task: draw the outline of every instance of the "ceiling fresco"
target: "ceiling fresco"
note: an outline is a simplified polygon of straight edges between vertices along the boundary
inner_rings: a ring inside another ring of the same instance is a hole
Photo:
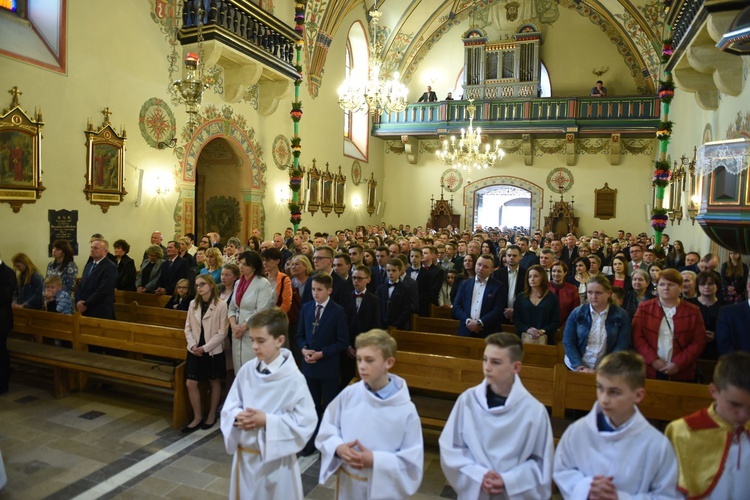
[[[474,26],[485,29],[492,40],[501,39],[524,21],[531,20],[541,28],[542,33],[556,22],[562,9],[570,10],[590,20],[617,49],[630,71],[640,93],[653,93],[658,79],[661,44],[664,26],[660,0],[386,0],[378,2],[378,8],[382,13],[378,38],[386,74],[398,71],[404,83],[408,83],[418,70],[420,63],[433,46],[446,35],[459,37],[461,33],[453,29],[469,18]],[[341,29],[345,33],[350,27],[342,25],[344,19],[354,10],[359,10],[363,17],[373,6],[372,0],[309,0],[306,12],[306,51],[305,56],[309,91],[315,96],[323,82],[325,62],[331,42]]]

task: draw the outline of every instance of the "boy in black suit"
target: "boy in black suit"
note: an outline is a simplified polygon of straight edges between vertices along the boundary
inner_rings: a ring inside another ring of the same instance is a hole
[[[380,300],[382,323],[382,327],[387,328],[392,326],[398,329],[407,330],[410,328],[410,317],[412,310],[411,298],[410,293],[405,284],[398,280],[404,268],[402,261],[398,258],[389,260],[386,266],[387,276],[388,281],[377,287],[377,295]]]
[[[308,387],[315,403],[317,413],[320,418],[328,405],[340,391],[340,378],[341,374],[340,353],[346,350],[349,343],[349,335],[344,308],[334,302],[330,298],[333,282],[330,274],[320,273],[311,278],[311,291],[313,300],[302,305],[298,325],[297,340],[301,350],[303,361],[301,370],[307,381]],[[308,456],[315,452],[314,441],[317,433],[317,429],[303,450],[301,455]]]
[[[381,314],[380,303],[377,296],[367,290],[371,277],[371,269],[363,264],[353,269],[352,278],[354,289],[352,296],[354,311],[349,323],[349,342],[347,351],[341,355],[342,366],[341,371],[341,389],[345,388],[356,374],[356,351],[354,347],[356,338],[359,334],[381,327]]]
[[[411,266],[406,271],[406,275],[410,277],[417,282],[418,288],[419,299],[417,312],[419,316],[429,317],[430,313],[430,300],[432,293],[433,277],[428,270],[422,267],[422,250],[419,248],[415,248],[410,251],[410,258]]]

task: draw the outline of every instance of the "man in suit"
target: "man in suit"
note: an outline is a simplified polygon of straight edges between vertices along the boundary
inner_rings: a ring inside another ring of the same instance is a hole
[[[421,97],[419,98],[418,102],[437,102],[438,100],[436,93],[436,92],[432,91],[432,90],[431,86],[427,86],[427,91],[423,93]]]
[[[718,350],[721,355],[734,351],[741,351],[750,352],[750,309],[750,299],[742,302],[734,304],[721,308],[717,322],[715,336]],[[748,278],[746,284],[747,296],[750,297],[750,278]]]
[[[8,335],[13,327],[13,321],[12,306],[13,294],[16,288],[16,276],[14,271],[0,259],[0,395],[9,391],[10,370],[10,359],[7,347],[7,341]]]
[[[412,312],[412,301],[408,287],[399,279],[404,269],[404,265],[402,261],[396,258],[388,261],[386,266],[387,276],[387,281],[377,287],[376,294],[380,301],[381,317],[381,327],[386,328],[393,326],[398,329],[407,330],[410,328],[410,316]]]
[[[161,231],[154,231],[151,235],[150,242],[151,240],[151,245],[158,245],[166,255],[166,247],[162,246],[163,237]],[[144,261],[148,258],[147,251],[144,251],[143,257],[142,261]]]
[[[319,418],[322,416],[327,406],[339,393],[341,373],[340,354],[346,350],[349,343],[349,336],[345,310],[331,299],[333,281],[330,274],[318,273],[311,278],[312,300],[302,305],[298,324],[297,337],[303,360],[301,371],[307,381],[308,387],[313,398]],[[302,456],[308,456],[315,451],[314,442],[317,432],[317,426],[316,431],[302,451]]]
[[[166,250],[167,259],[162,263],[161,270],[156,290],[154,292],[155,295],[173,295],[177,282],[181,279],[187,278],[189,270],[189,265],[187,260],[179,258],[179,252],[176,241],[169,241]]]
[[[523,292],[526,278],[526,268],[520,267],[521,251],[520,246],[514,245],[510,245],[506,247],[506,259],[507,267],[502,267],[493,272],[492,277],[497,280],[503,283],[508,293],[507,306],[504,311],[504,316],[507,324],[513,324],[513,304],[516,296]]]
[[[273,237],[273,246],[281,252],[281,260],[279,264],[279,269],[283,271],[285,268],[285,262],[293,256],[292,252],[285,247],[285,243],[281,233],[275,233]]]
[[[572,235],[568,235],[566,240],[566,246],[562,250],[561,260],[566,263],[569,268],[573,268],[572,264],[578,256],[578,249],[576,245],[576,238]]]
[[[406,275],[416,282],[419,296],[417,313],[421,316],[425,317],[429,317],[430,313],[430,303],[432,294],[433,276],[428,270],[422,267],[422,249],[415,248],[410,251],[410,256],[411,266],[406,269]]]
[[[91,261],[84,268],[79,286],[76,292],[76,309],[85,316],[107,319],[115,319],[115,313],[114,304],[115,300],[114,293],[118,276],[117,266],[107,258],[109,248],[107,240],[95,240],[91,243],[90,250]]]
[[[517,239],[517,245],[519,248],[521,253],[519,265],[522,268],[527,269],[534,265],[539,263],[539,258],[536,253],[530,251],[530,239],[524,236]]]
[[[477,259],[475,279],[468,279],[461,282],[456,298],[453,304],[453,314],[459,321],[458,335],[470,337],[485,337],[490,334],[501,331],[501,325],[503,313],[507,306],[507,291],[504,284],[490,277],[494,264],[494,258],[488,254],[483,254]]]
[[[313,262],[315,270],[313,276],[320,274],[326,274],[331,276],[332,280],[332,292],[330,296],[333,301],[344,308],[347,318],[352,318],[353,314],[353,301],[351,296],[353,288],[351,282],[342,278],[337,274],[333,272],[333,262],[334,254],[333,249],[324,245],[316,247],[313,258]],[[313,300],[311,287],[306,286],[301,299],[301,303],[304,304]]]
[[[631,274],[636,269],[640,269],[647,270],[648,267],[646,263],[644,262],[643,257],[644,252],[640,245],[637,243],[629,247],[629,254],[631,260],[629,266],[631,271],[627,274]]]
[[[422,262],[423,268],[429,272],[432,277],[432,284],[430,291],[429,303],[438,307],[438,296],[443,283],[445,279],[445,269],[435,264],[438,256],[437,247],[430,245],[422,247],[422,254],[423,258]]]
[[[388,282],[386,267],[387,263],[389,260],[389,252],[387,247],[381,246],[376,249],[376,254],[377,264],[371,267],[371,281],[369,289],[371,292],[375,292],[380,285]]]

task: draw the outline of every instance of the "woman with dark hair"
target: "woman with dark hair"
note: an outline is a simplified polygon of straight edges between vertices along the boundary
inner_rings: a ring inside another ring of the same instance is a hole
[[[686,301],[697,306],[700,309],[706,331],[706,344],[703,352],[700,358],[714,360],[718,359],[718,351],[715,340],[715,336],[716,326],[719,314],[721,308],[727,305],[726,301],[721,300],[717,295],[720,285],[717,281],[715,272],[709,271],[705,271],[698,274],[696,279],[699,296],[696,298],[686,299]]]
[[[631,320],[631,322],[639,306],[643,301],[652,299],[654,296],[650,290],[655,290],[651,285],[651,281],[650,274],[646,271],[642,269],[635,269],[631,276],[631,290],[627,291],[623,301],[622,308],[626,310]]]
[[[476,262],[473,254],[466,254],[463,259],[462,267],[463,267],[462,272],[456,275],[450,294],[451,304],[455,301],[456,296],[461,282],[466,279],[474,279],[476,273],[475,268]]]
[[[252,342],[248,333],[248,320],[257,312],[274,306],[276,299],[273,288],[266,278],[262,276],[263,266],[261,255],[253,251],[245,251],[237,257],[240,273],[240,279],[235,285],[235,291],[229,307],[229,321],[233,336],[232,343],[234,369],[236,374],[243,364],[255,358]]]
[[[587,257],[577,257],[573,262],[575,273],[567,277],[566,281],[576,287],[578,291],[580,302],[582,304],[586,304],[587,298],[587,284],[589,281],[590,277],[589,273],[590,263]]]
[[[565,281],[568,269],[566,264],[562,261],[555,261],[551,268],[551,280],[549,284],[550,291],[557,296],[560,310],[560,324],[565,324],[567,319],[574,309],[580,306],[580,297],[577,288],[572,284]]]
[[[261,243],[258,237],[254,236],[250,236],[252,237],[248,238],[247,245],[247,249],[250,251],[254,251],[258,253],[261,252]]]
[[[669,252],[666,257],[666,267],[677,269],[685,265],[686,252],[685,254],[683,243],[679,240],[675,240],[671,250]]]
[[[191,433],[198,429],[210,429],[216,422],[216,416],[221,394],[221,381],[226,375],[225,357],[223,351],[223,341],[227,334],[227,306],[219,297],[217,286],[210,275],[200,275],[194,279],[198,296],[190,303],[185,325],[185,332],[188,353],[185,368],[186,385],[194,417],[190,423],[182,429],[182,433]],[[207,380],[210,385],[210,401],[208,413],[204,421],[200,394],[198,383]]]
[[[274,288],[276,299],[276,306],[280,308],[287,314],[290,310],[292,302],[292,286],[290,278],[284,273],[279,271],[279,264],[281,260],[281,252],[277,249],[272,247],[266,249],[261,253],[264,273],[269,282]]]
[[[127,255],[130,250],[130,245],[124,239],[118,239],[113,243],[118,273],[118,278],[116,284],[116,289],[126,291],[136,291],[136,273],[134,260]]]
[[[738,303],[750,298],[745,296],[746,290],[745,284],[748,277],[748,266],[741,261],[741,254],[730,250],[727,261],[722,264],[720,274],[722,282],[721,285],[721,290],[724,301],[728,303]]]
[[[372,267],[377,265],[377,260],[376,253],[374,249],[369,248],[364,250],[363,257],[363,264],[368,267]]]
[[[38,269],[31,260],[25,253],[18,253],[12,257],[11,261],[16,271],[17,281],[17,286],[14,292],[12,307],[17,308],[44,309],[44,279],[39,272]]]
[[[573,311],[566,322],[563,339],[565,354],[564,362],[570,370],[590,373],[594,373],[598,364],[604,356],[612,352],[627,350],[631,342],[631,321],[626,311],[612,303],[612,286],[608,279],[602,275],[595,275],[587,285],[587,304],[580,306]]]
[[[661,273],[657,286],[659,294],[656,299],[643,302],[639,307],[632,321],[633,341],[635,349],[645,359],[648,378],[689,382],[696,381],[696,361],[704,350],[706,339],[705,326],[700,312],[697,307],[680,298],[684,278],[677,270],[667,269]]]
[[[500,266],[500,260],[498,254],[497,248],[494,242],[489,239],[487,239],[482,242],[481,247],[481,254],[489,254],[493,256],[494,266],[496,268]]]
[[[557,296],[549,291],[549,285],[546,271],[541,265],[532,265],[527,272],[524,292],[516,297],[514,304],[513,319],[517,333],[525,343],[539,343],[539,339],[545,334],[549,345],[555,344],[555,335],[560,323],[560,310]]]
[[[60,277],[63,284],[63,288],[72,295],[78,275],[78,269],[74,260],[74,252],[70,243],[66,240],[55,240],[52,245],[52,252],[53,260],[47,266],[45,278],[55,274]]]
[[[624,257],[620,253],[618,255],[612,258],[611,264],[612,274],[608,276],[608,278],[613,287],[619,287],[626,291],[626,292],[632,289],[631,279],[628,273],[629,266]]]

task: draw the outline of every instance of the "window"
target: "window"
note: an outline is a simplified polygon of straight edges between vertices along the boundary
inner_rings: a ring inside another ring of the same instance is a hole
[[[344,66],[345,64],[345,80],[361,85],[368,80],[369,56],[369,50],[366,32],[362,23],[358,21],[351,26],[347,39]],[[344,149],[344,155],[358,160],[367,161],[368,157],[370,117],[369,112],[366,108],[355,113],[344,111],[344,135],[343,139]]]
[[[16,0],[0,0],[0,8],[14,12],[17,10],[17,4]]]

